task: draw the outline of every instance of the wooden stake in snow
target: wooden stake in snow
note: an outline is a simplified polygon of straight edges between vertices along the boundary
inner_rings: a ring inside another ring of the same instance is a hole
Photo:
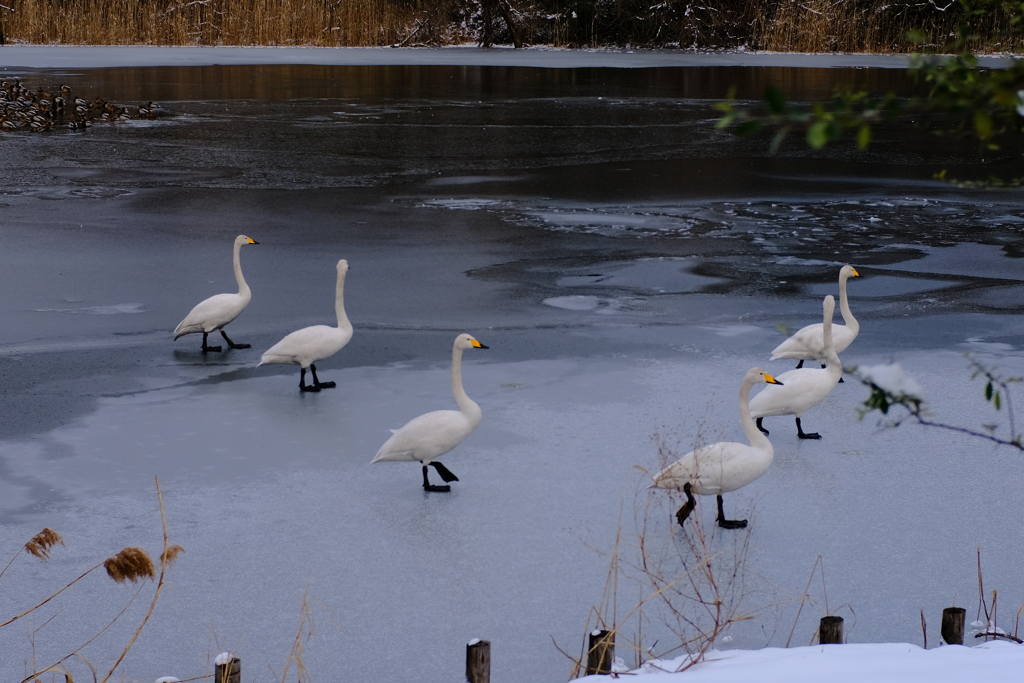
[[[966,610],[964,608],[950,607],[944,609],[942,613],[941,632],[942,639],[948,644],[963,645],[965,617]]]
[[[466,654],[466,679],[468,683],[489,683],[490,679],[490,641],[482,640],[476,638],[467,643]]]
[[[240,659],[236,657],[232,657],[228,652],[218,654],[214,661],[215,667],[214,683],[241,683],[241,675],[240,671],[241,667]]]
[[[819,628],[819,644],[843,644],[843,618],[836,616],[827,616],[821,618]]]
[[[589,647],[585,675],[602,674],[611,674],[611,665],[614,658],[614,649],[615,645],[614,634],[607,630],[594,630],[589,637]]]

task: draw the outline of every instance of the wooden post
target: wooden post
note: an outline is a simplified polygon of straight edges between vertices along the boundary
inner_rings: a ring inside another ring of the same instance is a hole
[[[490,679],[490,642],[485,640],[475,638],[467,644],[466,653],[466,680],[470,683],[489,683]]]
[[[241,667],[240,659],[236,657],[226,658],[219,657],[215,661],[215,668],[214,683],[241,683],[241,675],[240,671]]]
[[[587,675],[611,673],[611,665],[614,658],[614,634],[607,630],[596,630],[590,633],[587,663],[585,673]]]
[[[843,618],[836,616],[827,616],[821,618],[819,628],[819,644],[843,644]]]
[[[942,613],[941,632],[942,639],[948,644],[963,645],[965,617],[966,610],[964,608],[950,607],[944,609]]]

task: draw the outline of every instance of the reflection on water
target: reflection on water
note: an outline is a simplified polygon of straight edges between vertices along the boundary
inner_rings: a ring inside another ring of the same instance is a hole
[[[781,86],[794,101],[829,98],[838,82],[856,89],[905,94],[923,91],[899,69],[867,69],[863,68],[803,69],[784,67],[689,67],[630,69],[597,68],[553,69],[521,67],[431,66],[214,65],[194,67],[130,67],[73,72],[59,71],[23,75],[24,80],[34,82],[52,73],[53,80],[102,94],[107,99],[174,101],[222,100],[247,100],[265,102],[328,99],[351,99],[369,103],[383,103],[395,98],[426,101],[435,100],[494,101],[539,98],[618,98],[651,97],[709,99],[725,98],[732,87],[740,99],[760,98],[767,84]]]
[[[793,100],[826,99],[838,82],[875,91],[913,92],[916,87],[900,70],[756,68],[555,69],[455,66],[326,67],[322,66],[211,66],[102,69],[77,73],[54,71],[23,74],[26,82],[49,86],[64,81],[85,97],[101,96],[115,102],[158,101],[169,115],[158,120],[98,125],[87,131],[56,131],[44,136],[3,136],[9,162],[0,172],[1,185],[68,183],[78,186],[165,186],[275,188],[360,187],[423,181],[476,184],[493,176],[507,182],[529,169],[549,169],[554,175],[522,182],[519,191],[576,190],[614,186],[616,193],[738,191],[738,187],[719,188],[730,169],[750,170],[747,160],[765,158],[765,139],[737,140],[713,127],[716,114],[710,104],[736,87],[739,99],[759,98],[767,82],[782,85]],[[896,173],[924,180],[946,164],[973,160],[974,149],[950,144],[937,147],[928,136],[899,134],[879,131],[875,147],[867,154],[839,145],[823,155],[859,164],[929,164],[924,168],[904,169]],[[642,166],[646,162],[684,159],[714,161],[655,171]],[[608,177],[597,178],[583,166],[629,161]],[[757,171],[784,173],[793,166],[791,161],[758,166]],[[791,145],[787,155],[807,156],[802,141]],[[821,175],[827,169],[800,166],[801,175]],[[876,168],[864,168],[852,174],[877,175]],[[570,178],[557,173],[556,169],[574,168]],[[744,191],[757,188],[744,181]]]

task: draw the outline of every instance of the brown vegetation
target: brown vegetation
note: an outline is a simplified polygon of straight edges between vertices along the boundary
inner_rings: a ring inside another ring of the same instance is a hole
[[[339,46],[444,45],[473,42],[484,44],[539,44],[566,47],[626,46],[693,49],[728,48],[808,52],[910,52],[920,46],[908,38],[908,31],[919,30],[926,46],[941,48],[963,16],[961,5],[941,2],[887,2],[883,0],[725,0],[705,3],[688,0],[667,0],[658,4],[636,0],[364,0],[3,0],[0,4],[0,33],[10,42],[39,44]],[[974,47],[1009,52],[1021,48],[1019,34],[1004,11],[993,11],[977,19],[976,33],[985,37]]]

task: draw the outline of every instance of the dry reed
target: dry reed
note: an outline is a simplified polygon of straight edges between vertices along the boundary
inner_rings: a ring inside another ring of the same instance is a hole
[[[119,583],[127,581],[136,582],[145,578],[151,579],[155,578],[155,569],[152,561],[143,549],[135,547],[126,547],[116,555],[104,561],[103,565],[111,579]]]
[[[38,558],[45,560],[50,560],[49,550],[57,544],[64,545],[62,537],[56,532],[48,528],[44,528],[41,532],[28,541],[25,545],[25,551]]]
[[[403,28],[413,20],[412,12],[386,0],[188,0],[6,0],[13,12],[1,10],[0,27],[8,41],[43,44],[231,45],[371,46],[392,44],[401,40]]]
[[[638,0],[580,0],[569,5],[551,0],[285,0],[4,0],[0,5],[0,34],[10,42],[49,44],[300,46],[338,47],[342,46],[443,45],[474,41],[483,44],[511,44],[518,36],[524,43],[574,47],[621,46],[699,48],[747,48],[793,52],[911,52],[923,47],[908,37],[910,30],[925,36],[924,48],[942,48],[965,17],[961,5],[938,2],[893,2],[886,0],[721,0],[710,2],[675,0],[654,3]],[[1005,9],[995,9],[971,20],[973,32],[982,37],[967,46],[978,51],[1017,51],[1021,46],[1021,32]]]

